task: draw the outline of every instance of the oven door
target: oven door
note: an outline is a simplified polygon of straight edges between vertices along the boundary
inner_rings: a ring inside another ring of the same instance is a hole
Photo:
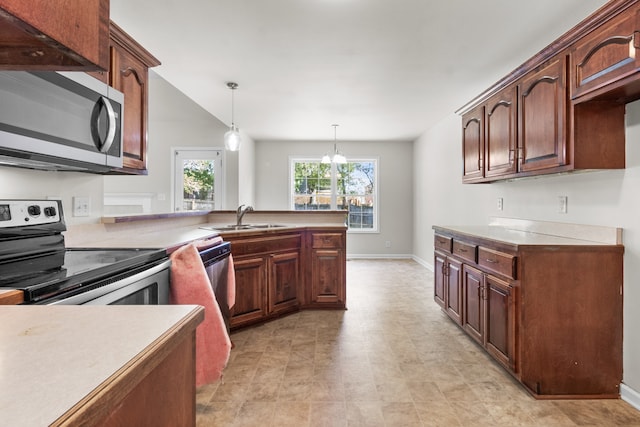
[[[43,302],[48,305],[165,305],[169,303],[170,270],[171,261],[167,259],[159,264],[128,277],[122,278],[111,283],[107,280],[103,286],[66,298],[60,299],[50,303]]]

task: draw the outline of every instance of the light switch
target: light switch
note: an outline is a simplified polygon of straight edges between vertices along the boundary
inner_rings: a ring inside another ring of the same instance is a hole
[[[77,197],[73,197],[73,217],[86,217],[90,216],[91,206],[91,201],[90,197],[79,197],[75,196]]]

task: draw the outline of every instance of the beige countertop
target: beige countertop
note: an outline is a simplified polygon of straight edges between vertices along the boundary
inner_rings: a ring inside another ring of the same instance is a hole
[[[584,246],[617,245],[622,244],[622,229],[611,227],[551,222],[504,218],[491,218],[489,225],[461,226],[432,226],[435,231],[448,231],[456,234],[492,240],[520,246],[534,245],[557,246]]]
[[[179,323],[201,308],[191,305],[167,305],[163,306],[0,306],[0,424],[8,426],[44,426],[52,423],[85,397],[108,382],[118,371],[159,340]]]
[[[220,230],[216,227],[224,227],[236,223],[236,211],[215,211],[213,212],[196,212],[169,214],[141,215],[103,218],[101,223],[69,226],[65,233],[65,245],[70,248],[165,248],[169,252],[182,245],[193,241],[207,239],[220,235],[257,234],[271,233],[299,228],[321,228],[334,227],[346,230],[345,220],[347,212],[341,211],[250,211],[244,217],[243,224],[273,224],[284,225],[284,227],[243,230]]]

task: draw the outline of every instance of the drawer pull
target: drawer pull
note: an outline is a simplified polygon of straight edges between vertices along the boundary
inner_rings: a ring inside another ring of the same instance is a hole
[[[467,251],[467,249],[459,248],[458,251],[461,252],[466,253]]]
[[[495,264],[499,263],[499,261],[492,259],[488,259],[487,257],[486,262],[491,263],[495,263]]]

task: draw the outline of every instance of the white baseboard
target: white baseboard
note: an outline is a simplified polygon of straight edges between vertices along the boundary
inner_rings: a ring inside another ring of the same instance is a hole
[[[637,391],[629,387],[624,384],[621,384],[620,389],[621,395],[621,399],[625,401],[640,411],[640,392]]]
[[[412,258],[415,261],[419,264],[426,268],[430,271],[433,272],[434,270],[432,263],[430,263],[414,255]]]

